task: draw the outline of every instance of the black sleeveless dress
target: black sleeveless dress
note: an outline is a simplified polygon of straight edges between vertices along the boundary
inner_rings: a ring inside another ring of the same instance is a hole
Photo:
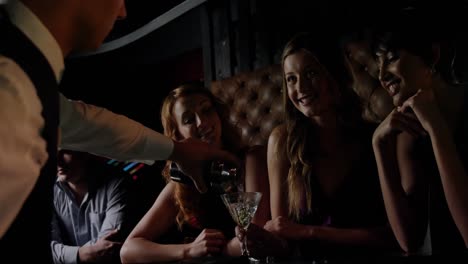
[[[347,229],[348,228],[363,228],[380,227],[384,226],[388,223],[382,196],[380,186],[372,144],[372,135],[375,129],[375,125],[365,123],[358,139],[362,147],[361,151],[352,166],[353,166],[343,183],[335,193],[334,197],[326,197],[321,189],[317,178],[311,172],[312,205],[313,203],[312,213],[302,215],[300,223],[308,225],[324,226]],[[314,241],[302,241],[298,243],[301,256],[308,258],[346,256],[368,256],[374,254],[380,255],[384,253],[374,248],[347,246],[326,244],[322,242]]]

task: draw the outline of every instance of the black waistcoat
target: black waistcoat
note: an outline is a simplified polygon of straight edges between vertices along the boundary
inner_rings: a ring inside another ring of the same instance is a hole
[[[46,122],[41,134],[47,143],[48,161],[42,169],[39,177],[32,191],[26,200],[21,210],[14,221],[0,241],[0,256],[1,262],[14,259],[18,263],[52,263],[50,244],[51,228],[51,221],[53,206],[53,187],[57,171],[57,145],[59,117],[59,108],[58,85],[53,70],[44,56],[28,38],[5,18],[0,13],[0,54],[13,60],[25,71],[33,83],[42,105],[42,116]]]

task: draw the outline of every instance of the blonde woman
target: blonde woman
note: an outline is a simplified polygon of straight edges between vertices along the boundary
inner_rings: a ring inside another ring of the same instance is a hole
[[[345,70],[329,61],[339,62],[340,58],[334,58],[332,53],[317,41],[319,35],[302,33],[295,36],[284,48],[282,59],[284,78],[284,104],[286,115],[286,123],[276,128],[270,136],[268,146],[268,170],[269,174],[272,220],[267,223],[266,229],[289,240],[292,246],[296,241],[300,246],[301,254],[307,256],[328,256],[354,254],[371,254],[392,245],[393,239],[387,223],[371,146],[371,137],[375,126],[365,123],[361,118],[361,110],[356,95],[339,82],[340,76]]]

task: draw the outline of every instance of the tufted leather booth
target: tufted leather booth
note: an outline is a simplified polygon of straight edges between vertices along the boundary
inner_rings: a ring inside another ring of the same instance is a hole
[[[227,104],[230,109],[230,122],[240,129],[243,142],[249,146],[258,145],[266,145],[272,129],[283,122],[282,89],[282,77],[280,65],[274,65],[251,72],[241,73],[226,79],[213,82],[211,86],[212,92],[219,98]]]

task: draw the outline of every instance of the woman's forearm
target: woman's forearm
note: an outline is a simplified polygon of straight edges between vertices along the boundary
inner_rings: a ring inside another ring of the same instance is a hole
[[[394,240],[392,235],[391,230],[385,227],[367,228],[337,228],[333,227],[313,226],[312,236],[311,238],[318,241],[323,242],[334,244],[347,245],[366,246],[385,247],[389,247],[396,244]]]
[[[156,262],[176,261],[185,259],[186,244],[177,244],[167,245],[159,244],[140,238],[131,238],[125,242],[121,250],[120,254],[122,263],[140,263]]]

